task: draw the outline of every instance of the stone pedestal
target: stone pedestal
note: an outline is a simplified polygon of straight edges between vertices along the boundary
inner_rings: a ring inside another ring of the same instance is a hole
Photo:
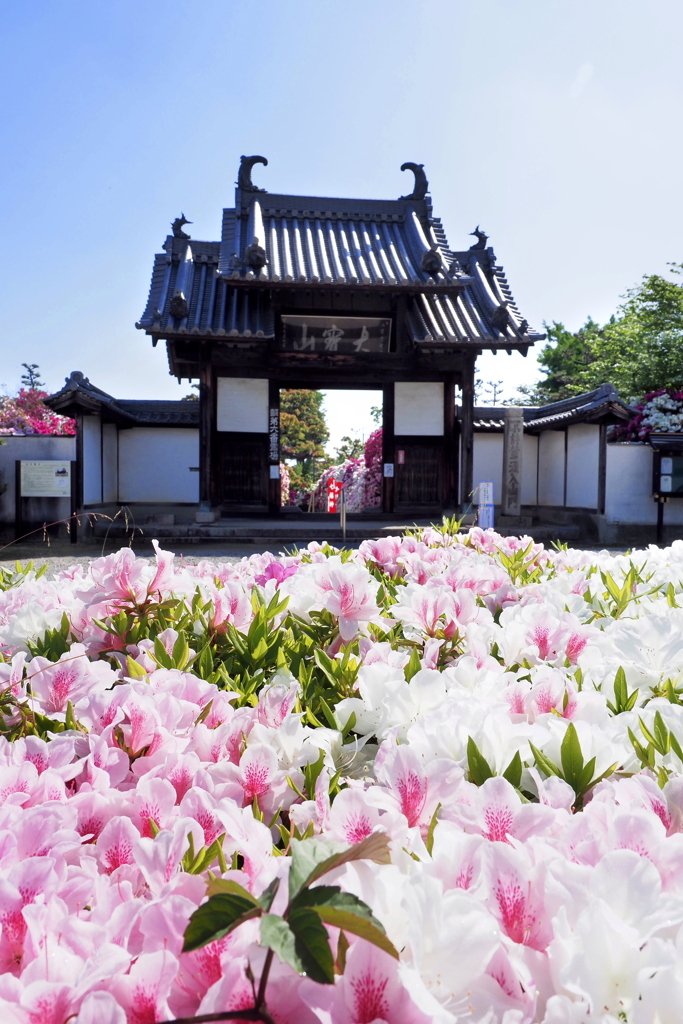
[[[199,524],[209,524],[215,522],[217,518],[216,512],[200,510],[195,513],[195,522]]]
[[[503,455],[502,510],[503,516],[519,516],[521,509],[522,447],[523,435],[523,409],[518,407],[511,407],[505,410],[504,442]]]

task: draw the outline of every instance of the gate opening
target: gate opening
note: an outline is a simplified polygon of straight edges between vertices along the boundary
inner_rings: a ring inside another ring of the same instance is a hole
[[[362,390],[340,389],[321,390],[281,388],[279,394],[280,416],[280,503],[282,508],[307,512],[335,512],[339,510],[342,485],[347,511],[351,514],[372,514],[382,511],[383,499],[382,473],[383,469],[382,435],[383,395],[382,390]]]

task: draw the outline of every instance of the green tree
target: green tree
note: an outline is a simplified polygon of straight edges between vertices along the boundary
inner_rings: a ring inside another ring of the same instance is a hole
[[[560,322],[555,321],[551,324],[543,323],[550,342],[538,354],[537,362],[546,375],[533,386],[523,386],[518,389],[523,398],[525,404],[543,404],[563,399],[586,390],[579,382],[583,374],[595,360],[594,349],[595,342],[602,328],[589,316],[584,326],[575,332],[571,332]]]
[[[573,333],[556,321],[546,327],[550,342],[539,354],[538,361],[545,375],[533,388],[519,388],[524,400],[537,404],[557,400],[591,390],[606,382],[612,383],[626,401],[636,400],[654,389],[683,387],[683,286],[676,281],[657,275],[649,275],[626,293],[615,315],[602,327],[589,317],[583,327]],[[670,264],[672,274],[681,274],[683,265]]]
[[[20,364],[25,368],[25,372],[21,377],[21,383],[23,388],[27,390],[34,391],[42,389],[45,385],[40,379],[39,364],[29,364],[25,363]]]
[[[329,439],[329,433],[325,419],[323,407],[324,396],[320,391],[299,389],[289,389],[280,391],[280,441],[282,457],[286,459],[295,459],[297,464],[291,474],[293,485],[299,489],[304,490],[313,486],[322,471],[330,463],[325,451],[325,446]]]
[[[625,400],[635,400],[647,393],[662,388],[680,389],[683,385],[683,288],[679,283],[657,275],[643,277],[640,284],[627,292],[615,318],[596,337],[593,347],[593,361],[578,376],[579,390],[590,390],[606,380],[612,382]],[[679,275],[683,268],[678,265],[671,265],[672,272]]]
[[[341,438],[341,445],[335,450],[334,463],[340,463],[348,459],[362,459],[365,451],[365,442],[358,437],[354,438],[346,435]]]

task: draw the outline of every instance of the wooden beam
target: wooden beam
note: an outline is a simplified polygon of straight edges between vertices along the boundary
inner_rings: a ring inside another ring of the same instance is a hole
[[[393,383],[383,388],[382,445],[382,458],[383,466],[388,463],[393,465],[395,457],[394,412],[394,387]],[[394,478],[382,476],[382,508],[385,513],[392,513],[394,506]]]
[[[475,358],[470,358],[462,373],[462,410],[461,433],[462,483],[461,506],[463,511],[473,501],[473,426],[474,392]]]

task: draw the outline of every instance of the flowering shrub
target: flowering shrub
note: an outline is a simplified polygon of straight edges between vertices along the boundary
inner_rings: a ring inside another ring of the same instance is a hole
[[[279,466],[280,472],[280,505],[290,505],[290,475],[289,468],[286,463],[281,462]]]
[[[351,458],[338,465],[330,467],[321,475],[314,492],[315,510],[326,510],[327,481],[331,479],[344,482],[348,512],[360,512],[365,508],[382,507],[382,431],[381,427],[370,435],[365,444],[363,461]]]
[[[621,440],[641,441],[646,440],[650,433],[677,433],[683,431],[683,391],[662,390],[645,395],[642,401],[635,406],[636,414],[628,423],[615,427],[613,436]]]
[[[353,553],[315,544],[291,556],[255,555],[234,565],[179,565],[159,548],[151,566],[127,549],[53,576],[0,569],[0,869],[0,1015],[13,1024],[137,1024],[206,1015],[292,1024],[452,1024],[463,1020],[491,1024],[646,1024],[678,1021],[683,1003],[683,542],[624,555],[559,550],[477,529],[458,535],[435,529],[364,543]]]
[[[0,434],[11,435],[76,435],[76,425],[73,419],[56,414],[44,404],[43,399],[48,397],[48,392],[22,388],[16,397],[0,397]]]

